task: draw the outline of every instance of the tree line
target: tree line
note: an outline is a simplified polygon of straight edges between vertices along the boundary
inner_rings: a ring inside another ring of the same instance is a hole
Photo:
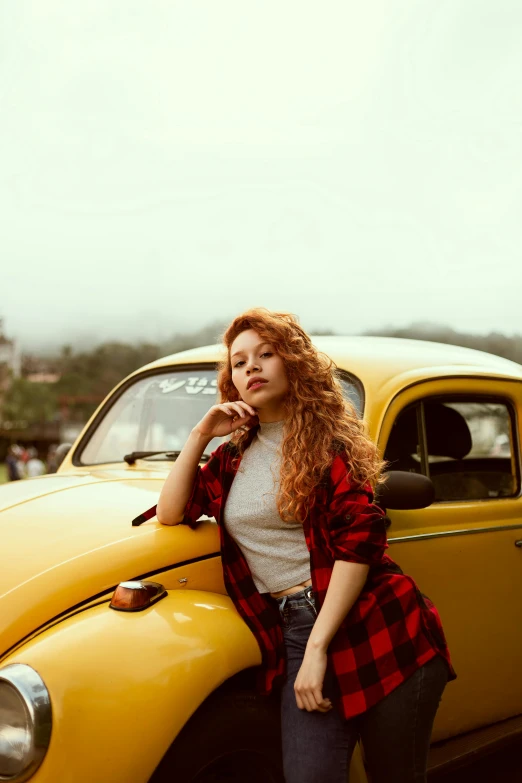
[[[118,341],[104,342],[90,349],[75,351],[71,344],[64,345],[57,355],[47,356],[23,355],[21,378],[11,379],[3,396],[0,413],[2,421],[23,421],[30,425],[59,420],[61,408],[68,404],[72,417],[79,421],[86,421],[110,390],[125,377],[142,366],[159,358],[195,347],[220,342],[226,323],[214,322],[192,332],[177,335],[158,343],[145,342],[129,343]],[[415,323],[405,328],[388,327],[362,332],[366,335],[385,336],[427,340],[468,347],[494,354],[522,364],[522,335],[509,337],[499,332],[479,335],[462,332],[437,324]],[[59,378],[55,383],[34,382],[27,379],[30,368],[36,364],[58,374]],[[314,335],[336,335],[333,330],[312,330]]]

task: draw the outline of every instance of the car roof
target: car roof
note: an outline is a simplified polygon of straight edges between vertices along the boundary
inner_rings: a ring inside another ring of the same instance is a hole
[[[507,359],[482,351],[460,346],[423,340],[372,336],[318,336],[310,335],[313,345],[332,359],[338,367],[358,377],[366,387],[380,387],[394,378],[398,380],[405,375],[410,379],[448,375],[474,375],[512,378],[522,381],[522,365]],[[222,344],[213,344],[190,349],[163,357],[141,368],[137,373],[147,370],[170,367],[174,364],[188,364],[215,363],[225,354]]]

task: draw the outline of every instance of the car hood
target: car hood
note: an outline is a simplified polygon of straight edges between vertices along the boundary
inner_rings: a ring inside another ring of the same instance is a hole
[[[78,604],[111,589],[120,582],[220,550],[215,524],[202,525],[196,532],[185,526],[165,527],[153,519],[139,527],[131,527],[132,519],[157,502],[166,473],[122,471],[75,475],[56,475],[14,482],[0,488],[0,655],[34,630]]]

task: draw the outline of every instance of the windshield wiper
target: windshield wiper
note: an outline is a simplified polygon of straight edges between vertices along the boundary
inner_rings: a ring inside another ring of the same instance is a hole
[[[144,459],[151,456],[160,455],[164,454],[168,460],[175,460],[181,452],[179,451],[173,451],[163,450],[161,451],[134,451],[124,456],[123,458],[126,463],[130,465],[135,463],[137,459]],[[200,460],[205,462],[209,460],[209,455],[203,454]]]
[[[161,451],[134,451],[128,454],[123,457],[124,461],[128,464],[134,464],[137,459],[141,459],[152,456],[157,455],[164,454],[169,459],[174,459],[178,457],[181,451],[169,451],[163,450]]]

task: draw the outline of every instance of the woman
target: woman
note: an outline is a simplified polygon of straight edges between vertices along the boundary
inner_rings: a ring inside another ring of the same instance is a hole
[[[194,528],[200,515],[215,516],[219,527],[225,586],[236,607],[256,637],[262,653],[258,687],[265,695],[280,685],[283,759],[286,783],[345,783],[355,742],[361,738],[372,783],[419,783],[426,780],[426,764],[433,722],[446,682],[456,678],[436,607],[387,554],[385,512],[373,502],[373,490],[382,480],[383,463],[332,371],[333,362],[316,349],[293,315],[255,307],[234,319],[222,338],[228,352],[219,367],[218,383],[222,402],[213,406],[192,431],[163,486],[157,506],[141,515],[166,525],[187,524]],[[198,465],[211,438],[232,436],[215,450],[206,464]]]

